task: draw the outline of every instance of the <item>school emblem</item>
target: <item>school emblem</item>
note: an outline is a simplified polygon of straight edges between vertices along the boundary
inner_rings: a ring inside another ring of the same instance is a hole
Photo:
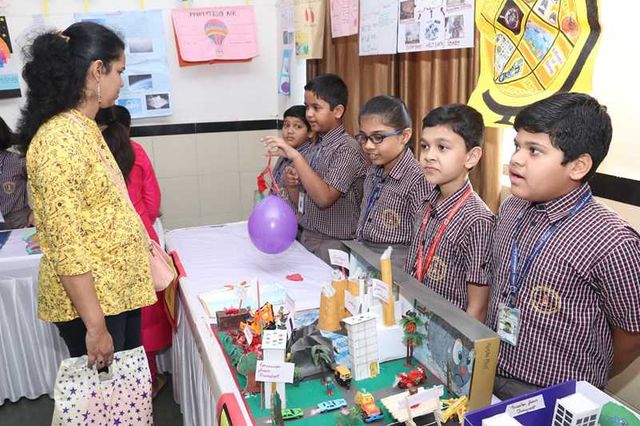
[[[381,218],[383,225],[389,228],[396,229],[400,224],[400,217],[398,213],[394,210],[390,209],[384,209],[382,213],[382,218]]]
[[[9,195],[14,193],[16,188],[16,183],[12,181],[8,181],[10,182],[5,182],[2,184],[4,193]]]
[[[530,296],[530,302],[533,309],[540,314],[549,315],[555,314],[559,312],[561,307],[561,297],[557,291],[546,285],[539,285],[532,290]]]
[[[443,280],[446,275],[448,267],[446,263],[438,256],[434,256],[429,267],[428,273],[428,277],[432,280],[437,282]]]

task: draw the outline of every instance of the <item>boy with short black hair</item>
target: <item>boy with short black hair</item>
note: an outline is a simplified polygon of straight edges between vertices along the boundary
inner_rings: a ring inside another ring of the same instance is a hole
[[[492,268],[493,286],[487,323],[500,334],[502,340],[494,393],[502,400],[568,380],[585,380],[598,387],[604,387],[609,378],[620,372],[640,354],[640,236],[613,212],[593,199],[588,181],[607,154],[612,135],[611,121],[606,109],[590,96],[577,93],[559,93],[526,107],[516,117],[514,127],[518,131],[509,170],[513,196],[509,197],[500,208],[492,247]]]
[[[345,130],[342,123],[348,99],[348,90],[342,79],[335,74],[324,74],[316,77],[307,83],[304,95],[307,119],[317,137],[312,147],[303,154],[292,148],[281,139],[276,137],[266,137],[263,141],[273,149],[278,149],[278,155],[291,159],[292,165],[284,172],[289,196],[298,206],[298,210],[301,214],[300,224],[302,228],[300,240],[305,247],[328,263],[330,262],[328,249],[344,249],[340,240],[355,239],[361,203],[363,180],[366,173],[367,162],[358,144]]]
[[[468,178],[469,171],[476,166],[482,156],[483,123],[482,116],[475,109],[463,104],[452,104],[439,107],[431,111],[423,120],[423,129],[420,141],[421,149],[420,160],[428,182],[434,187],[428,196],[414,227],[415,235],[405,267],[406,271],[458,307],[480,321],[484,322],[489,297],[488,264],[494,219],[492,213],[472,188]]]

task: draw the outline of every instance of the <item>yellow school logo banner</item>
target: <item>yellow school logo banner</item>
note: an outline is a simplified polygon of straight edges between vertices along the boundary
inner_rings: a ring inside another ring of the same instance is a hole
[[[557,92],[569,91],[590,92],[594,59],[600,34],[599,13],[599,0],[481,0],[476,3],[475,21],[481,37],[480,43],[481,67],[479,80],[468,104],[482,112],[486,126],[499,127],[511,126],[518,111],[523,107]]]

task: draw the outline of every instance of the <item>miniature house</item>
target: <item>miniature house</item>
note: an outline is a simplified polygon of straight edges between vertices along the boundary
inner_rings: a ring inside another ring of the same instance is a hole
[[[355,380],[360,380],[377,376],[379,371],[379,365],[376,323],[376,316],[371,313],[366,313],[346,318],[343,320],[347,329],[349,349],[353,375]]]
[[[577,393],[566,397],[558,399],[556,402],[552,426],[597,426],[600,409],[601,407],[580,393]]]
[[[287,340],[287,334],[286,330],[264,330],[262,340],[263,361],[282,362],[285,360],[285,356]],[[264,382],[265,402],[265,407],[269,410],[271,407],[271,397],[273,385],[271,382]],[[281,399],[282,409],[286,408],[285,383],[276,383],[275,387]]]

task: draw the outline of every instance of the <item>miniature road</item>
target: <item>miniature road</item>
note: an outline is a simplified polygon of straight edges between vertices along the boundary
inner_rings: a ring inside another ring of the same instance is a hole
[[[383,398],[405,391],[396,387],[391,386],[380,390],[371,392],[381,410],[383,407],[380,401]],[[347,402],[347,408],[354,406],[355,395],[358,390],[356,386],[352,386],[348,389],[337,384],[336,388],[339,389],[342,396]],[[436,425],[433,415],[427,415],[422,418],[418,418],[414,419],[418,426],[427,426]],[[308,408],[304,410],[304,419],[316,415],[321,415],[317,408]],[[256,420],[257,425],[272,425],[271,420],[266,418]],[[339,410],[330,411],[326,416],[328,422],[330,422]],[[459,422],[451,420],[446,423],[442,423],[443,426],[458,426]],[[422,385],[426,388],[442,383],[437,382],[431,383],[429,380]],[[383,419],[370,424],[374,426],[384,424]],[[296,420],[284,421],[288,425],[295,426]],[[391,423],[388,425],[404,425],[404,423]],[[336,391],[335,398],[341,398]],[[327,399],[334,398],[327,395]]]

